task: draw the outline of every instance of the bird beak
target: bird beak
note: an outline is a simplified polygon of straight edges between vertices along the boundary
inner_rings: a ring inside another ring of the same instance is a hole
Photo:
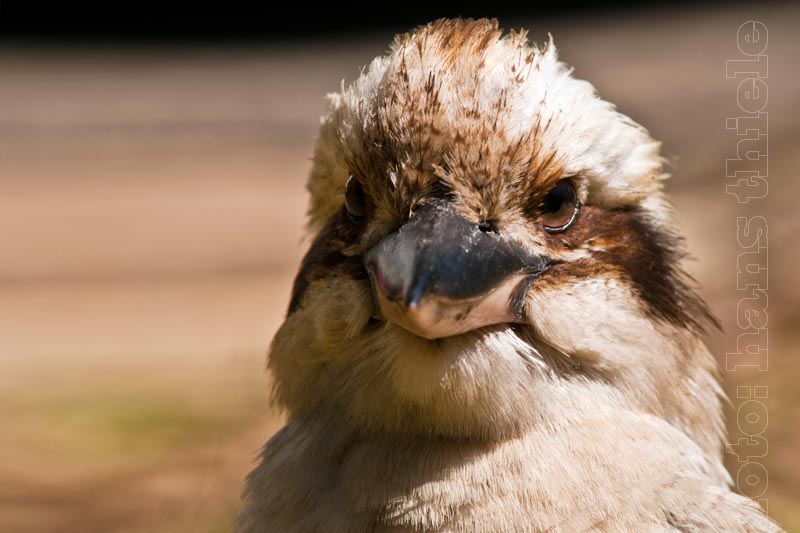
[[[523,320],[525,294],[534,278],[548,267],[546,258],[528,253],[520,246],[505,239],[499,233],[482,231],[477,224],[462,217],[444,200],[420,207],[405,224],[382,240],[364,255],[364,260],[382,316],[419,336],[432,339],[455,335],[493,324],[519,322]]]

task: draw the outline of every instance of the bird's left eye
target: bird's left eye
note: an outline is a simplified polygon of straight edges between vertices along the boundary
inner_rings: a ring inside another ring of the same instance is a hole
[[[354,219],[359,219],[363,218],[365,210],[365,194],[359,182],[350,174],[345,186],[345,207],[349,216]]]
[[[542,223],[546,231],[550,233],[558,233],[564,231],[573,223],[577,216],[580,206],[577,194],[570,180],[562,179],[553,187],[544,199],[541,208],[541,217]]]

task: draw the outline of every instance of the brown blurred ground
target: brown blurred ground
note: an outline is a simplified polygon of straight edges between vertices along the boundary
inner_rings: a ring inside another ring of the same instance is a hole
[[[266,348],[283,315],[293,275],[303,252],[304,184],[324,93],[335,90],[342,78],[352,79],[370,58],[386,49],[389,34],[355,40],[254,48],[132,49],[0,48],[0,531],[226,531],[237,511],[239,488],[256,450],[281,422],[267,407]],[[769,29],[770,196],[750,213],[766,215],[770,223],[770,373],[734,379],[769,385],[769,511],[790,530],[800,530],[800,389],[796,386],[800,287],[794,280],[800,254],[797,169],[800,165],[800,73],[797,68],[799,8],[781,7],[710,11],[661,11],[592,19],[529,21],[533,39],[542,42],[551,31],[564,59],[605,96],[663,140],[676,175],[669,185],[696,261],[690,265],[728,333],[735,327],[736,217],[744,212],[724,190],[724,165],[737,140],[726,133],[724,118],[736,115],[736,83],[724,78],[724,59],[737,59],[736,30],[745,19],[761,19]],[[720,355],[734,346],[734,335],[715,334],[714,351]]]

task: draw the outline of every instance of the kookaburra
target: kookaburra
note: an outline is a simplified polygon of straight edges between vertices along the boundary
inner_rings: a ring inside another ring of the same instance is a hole
[[[269,440],[245,487],[245,505],[237,524],[239,532],[380,532],[781,531],[752,501],[733,492],[721,459],[724,432],[716,365],[705,343],[704,328],[714,321],[682,271],[683,249],[663,187],[664,162],[647,131],[598,97],[590,83],[574,79],[551,42],[538,49],[520,32],[503,35],[495,20],[441,20],[397,37],[387,54],[374,60],[358,79],[329,97],[329,111],[322,123],[309,182],[312,243],[297,274],[287,316],[274,339],[269,357],[276,403],[288,413],[288,423]]]

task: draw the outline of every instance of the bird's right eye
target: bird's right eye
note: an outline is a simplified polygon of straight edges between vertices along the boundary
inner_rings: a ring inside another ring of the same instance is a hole
[[[360,184],[357,179],[356,179],[350,174],[345,185],[345,200],[344,204],[348,214],[352,219],[359,220],[363,218],[365,210],[365,194]]]
[[[574,187],[570,181],[566,179],[562,179],[557,182],[555,186],[551,189],[544,199],[541,206],[541,220],[545,230],[549,233],[559,233],[565,231],[573,223],[577,216],[580,208],[580,203]]]

